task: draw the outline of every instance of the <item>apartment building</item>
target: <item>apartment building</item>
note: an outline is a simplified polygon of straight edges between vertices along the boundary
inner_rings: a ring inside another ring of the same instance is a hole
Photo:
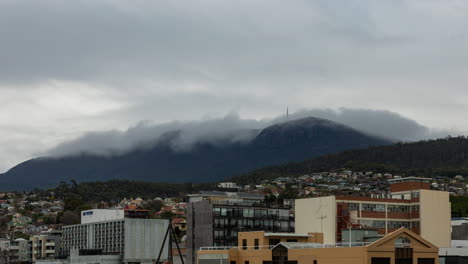
[[[13,240],[11,240],[4,238],[0,238],[0,250],[1,252],[0,263],[31,263],[31,245],[30,241],[21,238]]]
[[[336,264],[340,263],[354,264],[439,264],[438,248],[410,230],[405,228],[400,228],[373,242],[369,243],[339,244],[322,244],[323,236],[319,234],[285,234],[279,235],[257,232],[240,232],[238,244],[243,246],[227,248],[205,247],[200,248],[198,252],[197,264]]]
[[[60,256],[61,240],[62,232],[59,230],[50,230],[48,231],[44,231],[37,235],[30,237],[32,256],[32,260],[33,262],[37,260],[44,259],[52,259],[56,258]]]
[[[155,219],[133,218],[134,214],[129,214],[130,217],[125,217],[125,214],[118,212],[105,212],[101,210],[108,210],[123,211],[118,209],[96,209],[82,212],[82,224],[66,226],[62,228],[63,233],[62,240],[62,254],[69,257],[72,250],[80,250],[75,256],[95,256],[92,258],[100,258],[105,255],[110,256],[110,255],[119,256],[119,263],[153,263],[157,260],[159,252],[162,250],[161,260],[167,260],[169,248],[168,242],[163,245],[163,240],[170,223],[168,219]]]
[[[25,239],[19,238],[20,239],[16,239],[10,243],[10,259],[12,263],[23,263],[28,262],[28,263],[32,261],[32,257],[31,250],[32,249],[31,242]]]
[[[451,242],[450,233],[450,212],[449,192],[430,190],[430,178],[409,177],[389,180],[390,192],[386,197],[355,197],[333,196],[321,197],[296,200],[295,206],[296,218],[296,232],[324,232],[324,243],[335,243],[343,240],[342,231],[348,229],[375,228],[380,236],[386,235],[402,227],[410,230],[439,247],[450,247]]]
[[[294,218],[291,214],[289,208],[272,206],[263,203],[263,196],[257,194],[245,193],[213,192],[203,192],[199,194],[189,195],[189,204],[187,210],[187,256],[189,263],[194,263],[196,259],[196,249],[205,246],[238,246],[238,233],[246,231],[289,232],[294,232]]]

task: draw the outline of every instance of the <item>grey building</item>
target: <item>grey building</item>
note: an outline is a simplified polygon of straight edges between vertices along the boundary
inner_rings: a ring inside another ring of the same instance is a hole
[[[31,252],[31,242],[25,239],[19,238],[21,239],[16,239],[12,241],[11,240],[2,238],[0,241],[0,263],[30,263],[32,255]]]
[[[253,231],[286,232],[294,232],[294,218],[290,213],[290,209],[283,207],[276,207],[262,203],[264,197],[256,194],[244,193],[202,192],[201,194],[189,195],[189,204],[187,208],[187,257],[188,263],[195,263],[196,257],[196,250],[201,247],[228,247],[237,246],[237,240],[238,232]]]
[[[11,242],[10,246],[10,250],[11,262],[20,263],[30,263],[32,260],[32,250],[31,252],[32,247],[31,242],[25,239],[20,238]]]
[[[70,250],[80,250],[82,256],[87,254],[97,259],[104,255],[117,255],[122,263],[155,263],[159,253],[163,244],[163,240],[166,232],[169,226],[169,220],[164,219],[117,218],[119,219],[94,222],[90,221],[84,224],[65,226],[62,229],[63,233],[62,240],[62,255],[70,257]],[[161,260],[167,260],[169,247],[167,242],[162,250]]]

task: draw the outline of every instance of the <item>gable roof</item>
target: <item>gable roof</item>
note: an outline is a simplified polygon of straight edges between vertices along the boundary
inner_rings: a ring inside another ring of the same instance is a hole
[[[438,247],[428,241],[424,239],[419,235],[406,228],[402,227],[402,228],[388,234],[384,237],[366,246],[366,247],[371,248],[373,248],[381,246],[388,242],[392,241],[403,235],[404,236],[409,238],[415,240],[428,248],[438,249]]]

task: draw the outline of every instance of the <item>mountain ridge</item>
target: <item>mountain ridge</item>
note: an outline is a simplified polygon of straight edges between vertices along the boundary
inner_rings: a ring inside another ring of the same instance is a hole
[[[175,150],[171,144],[181,134],[176,132],[167,134],[165,140],[153,146],[113,156],[100,156],[81,153],[73,156],[57,157],[45,157],[35,158],[21,163],[0,176],[0,186],[7,189],[24,190],[35,188],[45,188],[53,186],[62,181],[76,180],[76,182],[118,179],[176,183],[189,182],[213,182],[221,180],[231,175],[242,173],[258,168],[270,165],[283,164],[294,161],[299,161],[325,154],[355,148],[364,148],[369,146],[391,144],[389,140],[368,135],[347,126],[324,119],[310,117],[276,124],[259,131],[250,131],[257,134],[254,138],[247,142],[225,139],[218,143],[217,140],[197,142],[188,149],[180,151]]]

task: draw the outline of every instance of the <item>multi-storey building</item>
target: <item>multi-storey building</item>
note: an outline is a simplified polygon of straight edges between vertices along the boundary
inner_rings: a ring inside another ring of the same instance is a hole
[[[13,240],[8,239],[4,238],[0,238],[0,263],[31,263],[31,245],[30,241],[21,238]]]
[[[31,257],[32,259],[31,248],[32,250],[31,242],[25,239],[19,238],[20,239],[16,239],[10,243],[10,259],[12,263],[29,263],[32,261]]]
[[[51,230],[47,231],[41,232],[41,234],[30,237],[31,244],[32,250],[31,248],[32,254],[32,260],[33,262],[37,260],[44,259],[52,259],[56,258],[60,256],[61,238],[62,232],[59,230]]]
[[[448,192],[430,190],[430,179],[426,178],[409,177],[389,180],[390,186],[390,193],[385,197],[355,197],[333,196],[302,199],[298,199],[295,204],[296,220],[296,231],[301,232],[324,232],[324,243],[335,243],[343,240],[341,230],[357,228],[374,228],[382,236],[392,232],[402,227],[407,228],[439,247],[450,247],[450,205]]]
[[[129,214],[127,218],[124,214],[116,212],[104,212],[101,210],[97,209],[82,212],[82,224],[66,226],[62,227],[63,234],[62,239],[62,253],[66,256],[70,256],[70,250],[76,250],[94,252],[93,255],[119,255],[122,263],[153,263],[157,260],[159,252],[162,250],[161,260],[167,259],[168,255],[168,243],[163,244],[164,237],[169,226],[169,219],[152,219],[130,218],[135,215]]]
[[[195,254],[197,248],[205,246],[237,246],[238,240],[238,232],[251,231],[286,232],[294,232],[294,218],[291,214],[289,208],[268,205],[263,203],[263,196],[255,194],[243,193],[205,192],[195,195],[189,195],[189,205],[187,209],[187,255],[189,263],[194,263],[196,258]]]
[[[373,242],[349,244],[322,244],[322,237],[317,234],[271,234],[260,232],[242,232],[239,236],[239,242],[242,246],[227,248],[204,247],[199,249],[198,253],[197,264],[321,264],[325,263],[330,264],[400,264],[439,264],[437,247],[406,228],[401,228]],[[407,241],[402,245],[401,240]]]

